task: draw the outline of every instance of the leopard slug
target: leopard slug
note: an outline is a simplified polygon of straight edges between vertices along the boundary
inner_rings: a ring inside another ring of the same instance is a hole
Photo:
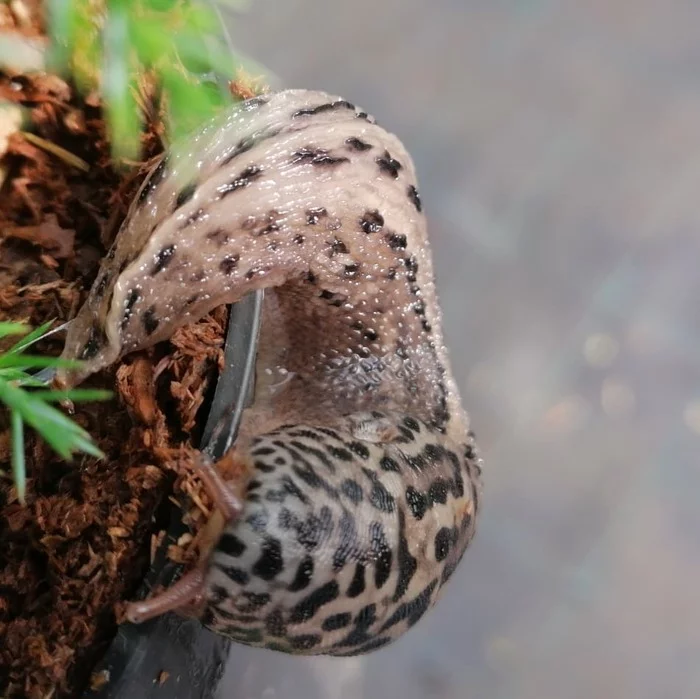
[[[481,464],[444,347],[425,220],[412,160],[398,139],[349,102],[320,92],[292,90],[249,99],[204,128],[179,157],[163,157],[142,186],[83,306],[69,330],[63,357],[84,360],[83,369],[58,378],[70,386],[129,352],[152,345],[221,304],[235,302],[251,291],[266,288],[253,403],[244,415],[232,456],[251,473],[238,499],[211,469],[203,471],[224,519],[213,546],[197,569],[157,597],[130,605],[127,616],[134,622],[195,602],[203,625],[238,642],[298,654],[356,655],[385,646],[413,626],[437,600],[473,536],[481,489]]]

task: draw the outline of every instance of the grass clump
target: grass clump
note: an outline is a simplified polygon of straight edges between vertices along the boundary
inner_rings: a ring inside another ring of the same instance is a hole
[[[61,391],[48,388],[44,382],[31,375],[30,370],[65,367],[75,367],[77,363],[54,357],[38,356],[27,353],[27,349],[45,335],[51,325],[51,321],[33,330],[19,322],[0,322],[0,340],[12,335],[24,336],[5,352],[0,353],[0,400],[9,411],[11,432],[11,461],[12,473],[19,500],[24,503],[26,487],[26,477],[24,447],[24,432],[27,425],[31,427],[63,458],[70,459],[76,452],[98,457],[104,456],[86,431],[51,404],[66,400],[72,402],[106,400],[113,395],[108,391],[93,389],[76,389]]]
[[[138,156],[140,137],[145,117],[141,94],[145,84],[155,91],[155,102],[162,107],[169,143],[179,139],[210,118],[223,106],[235,101],[230,91],[222,88],[248,62],[234,51],[222,22],[216,3],[203,0],[48,0],[48,31],[51,41],[49,63],[56,72],[70,75],[83,94],[98,89],[103,99],[115,158],[133,159]],[[242,1],[219,0],[219,3],[240,8]]]

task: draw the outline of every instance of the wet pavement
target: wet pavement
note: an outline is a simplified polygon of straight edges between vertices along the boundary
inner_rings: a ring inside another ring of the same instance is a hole
[[[700,692],[700,328],[700,4],[695,0],[353,0],[254,0],[252,12],[232,25],[236,45],[271,68],[286,86],[326,89],[362,106],[399,135],[414,156],[429,221],[447,335],[455,371],[486,459],[484,507],[476,538],[439,605],[402,641],[362,659],[297,658],[235,646],[220,699],[592,699],[698,698]]]

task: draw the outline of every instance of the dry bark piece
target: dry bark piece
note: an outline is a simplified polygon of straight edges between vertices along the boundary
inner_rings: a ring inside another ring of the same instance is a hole
[[[7,227],[3,229],[2,234],[5,238],[13,238],[27,241],[50,252],[56,260],[66,259],[72,256],[74,252],[75,230],[63,228],[59,225],[56,214],[49,214],[38,226]]]
[[[164,670],[159,673],[158,679],[158,683],[162,686],[166,682],[170,675],[170,673]]]
[[[157,418],[158,409],[155,398],[155,387],[152,362],[144,356],[139,356],[130,364],[124,364],[117,370],[117,379],[119,383],[121,396],[129,407],[135,414],[136,419],[145,425],[154,425]]]

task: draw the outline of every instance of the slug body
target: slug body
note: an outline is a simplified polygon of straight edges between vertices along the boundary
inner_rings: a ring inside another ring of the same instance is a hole
[[[473,535],[480,491],[481,465],[444,348],[427,234],[413,164],[400,142],[352,104],[319,92],[293,90],[249,100],[198,133],[183,156],[163,160],[144,183],[80,313],[70,328],[63,357],[85,360],[86,371],[62,377],[69,385],[132,351],[168,338],[177,327],[194,321],[218,305],[234,302],[255,289],[266,288],[253,406],[244,415],[233,456],[250,467],[239,518],[225,525],[201,570],[202,623],[242,643],[300,654],[356,655],[384,646],[410,628],[436,601]]]

